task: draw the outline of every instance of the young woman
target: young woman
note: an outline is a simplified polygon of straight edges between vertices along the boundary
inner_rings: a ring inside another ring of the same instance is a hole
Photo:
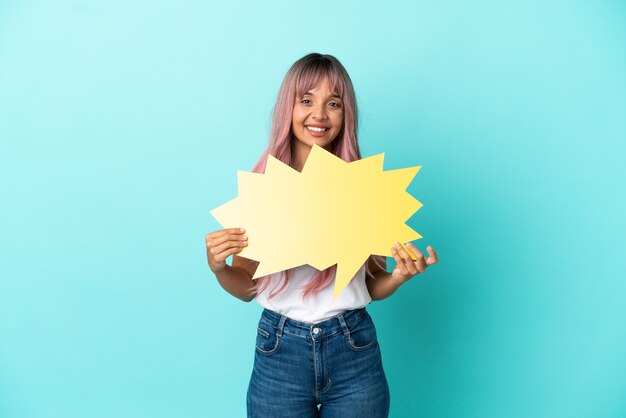
[[[336,265],[321,272],[306,265],[255,280],[251,279],[259,263],[236,255],[248,244],[244,228],[230,228],[212,232],[206,236],[208,264],[222,287],[236,297],[245,301],[255,299],[264,308],[257,329],[254,365],[247,393],[248,417],[326,417],[388,417],[390,403],[388,386],[374,324],[365,306],[373,300],[383,299],[391,295],[405,282],[438,261],[433,247],[427,247],[429,256],[425,257],[413,244],[406,246],[416,257],[415,262],[398,243],[390,250],[398,266],[390,273],[386,272],[386,257],[371,256],[335,301],[331,301]],[[274,111],[269,145],[254,168],[254,172],[263,173],[269,154],[301,172],[313,144],[321,146],[348,162],[361,158],[357,138],[357,107],[352,82],[343,65],[333,56],[311,53],[296,61],[288,71],[281,85]],[[233,254],[232,266],[227,265],[225,259]]]

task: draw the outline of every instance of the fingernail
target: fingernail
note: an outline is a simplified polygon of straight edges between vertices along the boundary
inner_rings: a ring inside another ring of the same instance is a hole
[[[244,228],[240,228],[240,232],[245,232],[245,229]]]

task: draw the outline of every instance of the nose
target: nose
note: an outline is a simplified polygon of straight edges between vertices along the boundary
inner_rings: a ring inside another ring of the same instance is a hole
[[[313,108],[312,113],[312,117],[319,120],[322,120],[327,118],[326,108],[324,104],[318,104]]]

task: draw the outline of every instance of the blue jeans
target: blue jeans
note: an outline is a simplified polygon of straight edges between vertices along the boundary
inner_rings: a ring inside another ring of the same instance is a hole
[[[247,407],[248,417],[261,418],[305,418],[309,417],[338,418],[373,418],[388,417],[390,403],[389,388],[383,368],[381,354],[373,321],[365,308],[346,311],[320,323],[315,324],[297,321],[265,308],[258,323],[254,364],[247,394]]]

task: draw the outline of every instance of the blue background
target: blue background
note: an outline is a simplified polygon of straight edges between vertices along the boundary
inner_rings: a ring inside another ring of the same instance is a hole
[[[204,235],[220,228],[208,211],[236,196],[236,170],[250,170],[266,145],[272,108],[282,78],[293,61],[310,52],[332,53],[347,67],[355,86],[361,117],[360,139],[364,156],[385,152],[385,169],[423,165],[408,191],[425,204],[408,223],[424,237],[416,243],[423,250],[431,244],[440,254],[440,262],[387,299],[368,305],[376,324],[391,391],[391,417],[577,417],[626,417],[626,311],[624,186],[626,148],[626,7],[624,1],[560,1],[320,2],[81,1],[3,1],[0,5],[0,416],[8,418],[53,417],[243,417],[260,306],[239,301],[222,290],[206,264]]]

